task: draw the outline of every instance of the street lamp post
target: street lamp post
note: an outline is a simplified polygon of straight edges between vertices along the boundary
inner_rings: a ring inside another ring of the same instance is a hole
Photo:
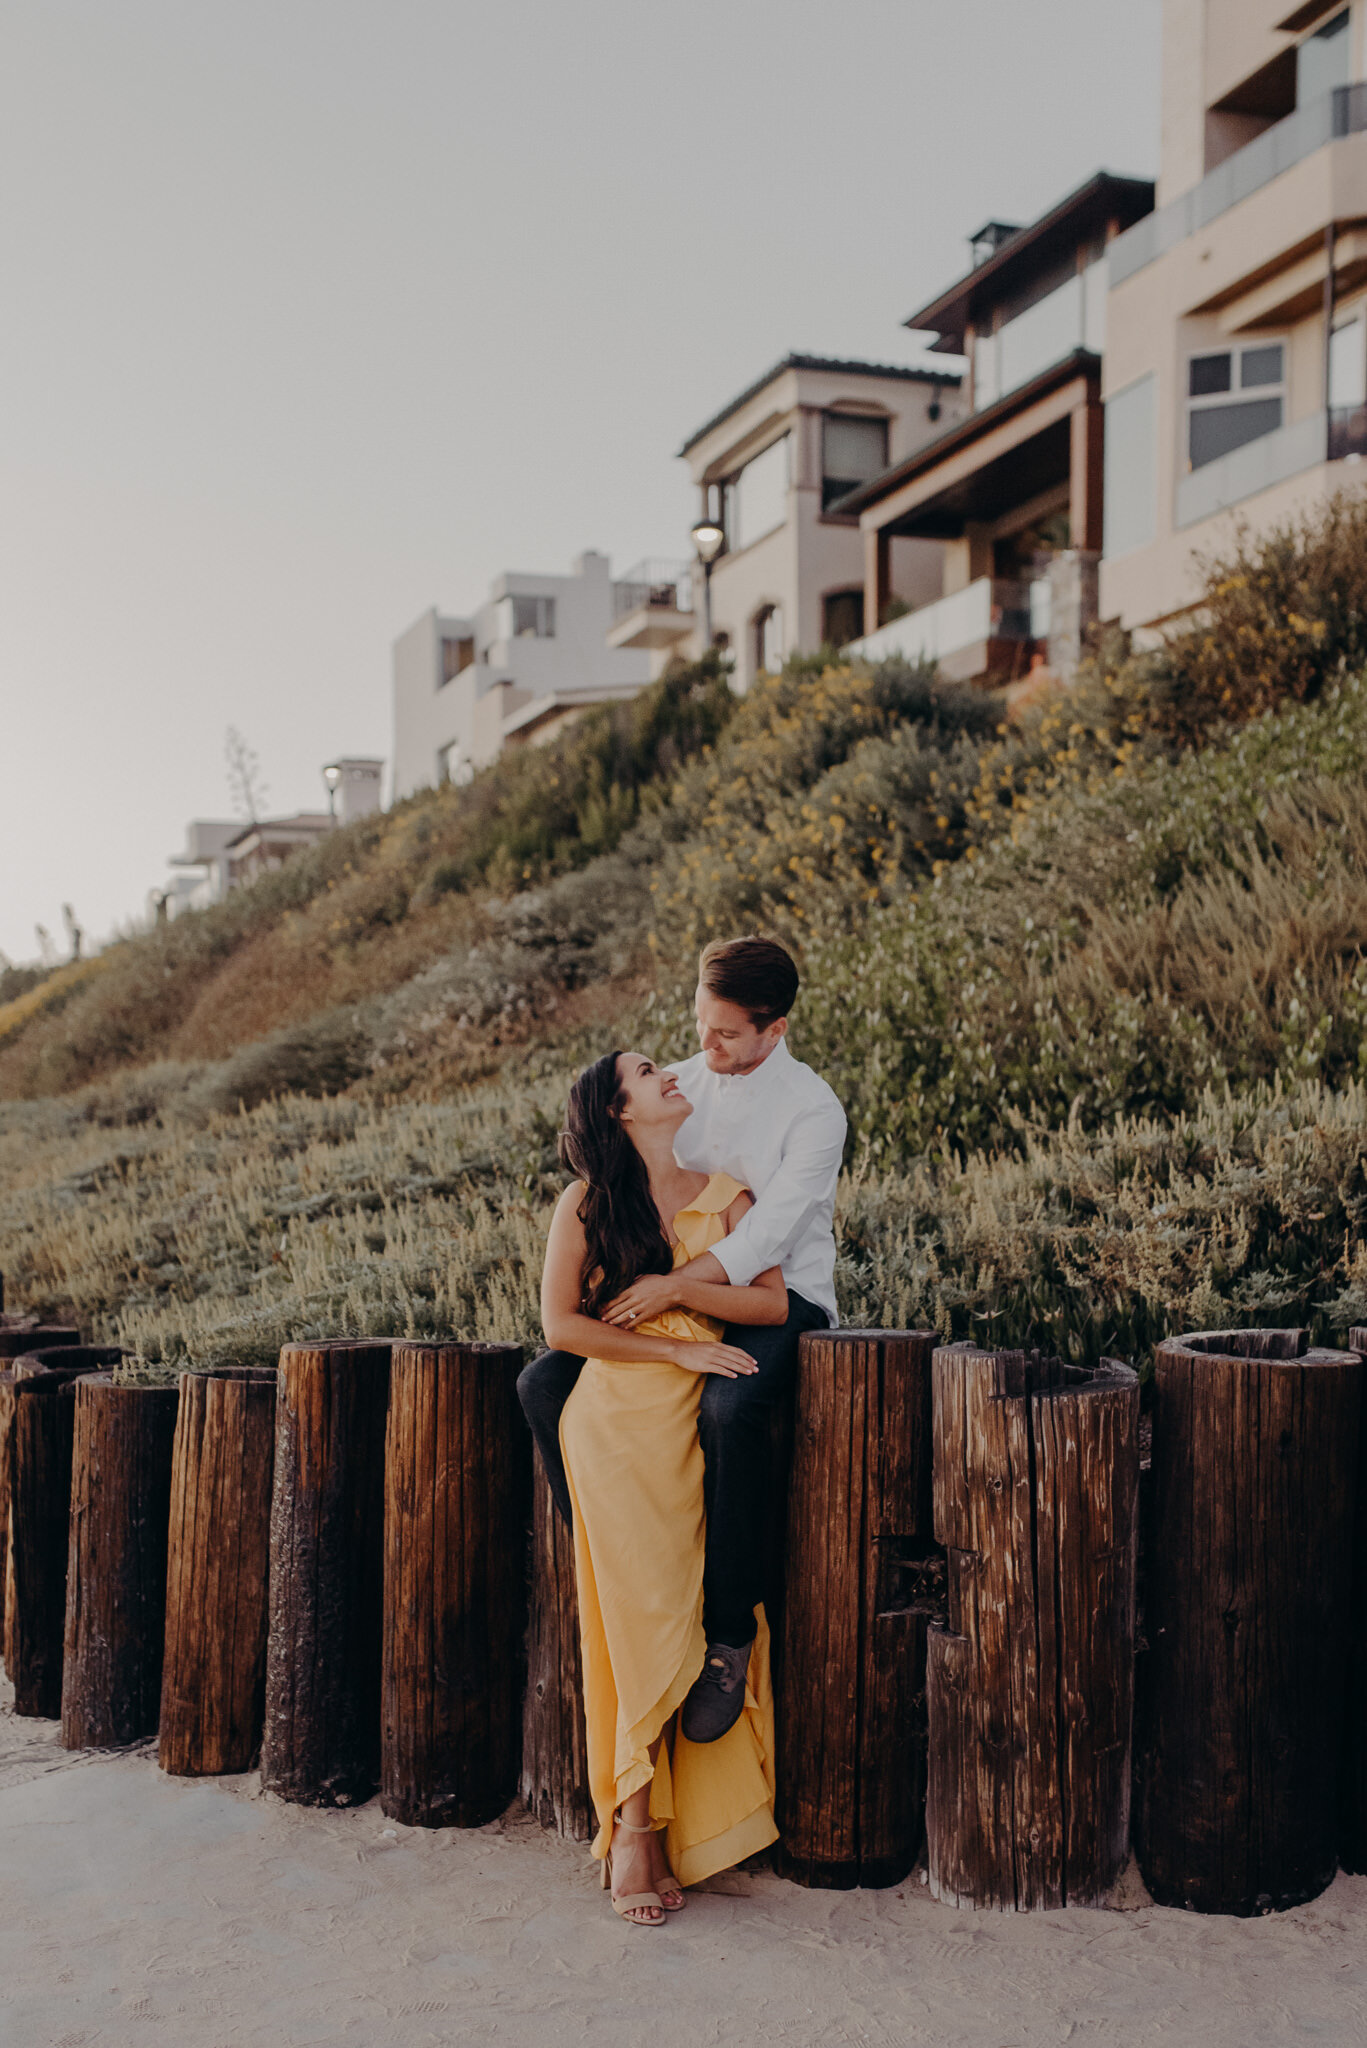
[[[330,821],[334,829],[336,824],[336,793],[342,777],[341,767],[336,763],[326,765],[322,772],[328,795]]]
[[[713,563],[725,545],[725,530],[717,521],[705,516],[690,531],[697,556],[703,568],[703,600],[705,652],[713,646],[713,632],[710,584]]]

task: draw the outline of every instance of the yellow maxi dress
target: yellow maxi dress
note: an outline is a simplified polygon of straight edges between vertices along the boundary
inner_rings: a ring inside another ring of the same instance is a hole
[[[668,1860],[681,1885],[695,1884],[774,1842],[774,1726],[767,1624],[761,1607],[742,1714],[725,1736],[708,1745],[690,1744],[677,1724],[677,1712],[703,1665],[704,1463],[696,1426],[704,1376],[670,1364],[612,1362],[589,1358],[563,1411],[560,1436],[573,1507],[590,1785],[599,1827],[592,1853],[602,1859],[610,1845],[613,1810],[649,1782],[651,1818],[666,1825]],[[676,1266],[707,1251],[725,1235],[724,1214],[742,1188],[730,1176],[714,1175],[694,1201],[674,1218]],[[640,1328],[641,1332],[699,1341],[720,1337],[719,1323],[674,1309]],[[654,1767],[647,1752],[664,1735]]]

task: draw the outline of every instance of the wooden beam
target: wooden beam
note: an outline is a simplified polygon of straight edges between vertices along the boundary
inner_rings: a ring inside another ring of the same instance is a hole
[[[1070,526],[1072,547],[1096,553],[1102,549],[1104,474],[1104,411],[1099,398],[1090,395],[1087,402],[1076,407],[1071,416],[1070,481]]]

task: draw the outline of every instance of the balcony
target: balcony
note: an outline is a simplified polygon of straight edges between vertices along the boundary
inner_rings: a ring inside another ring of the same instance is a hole
[[[1333,141],[1367,131],[1367,82],[1337,88],[1293,112],[1233,155],[1177,200],[1150,214],[1109,244],[1108,255],[1111,288],[1117,286],[1246,198]]]
[[[638,563],[613,585],[613,622],[606,637],[609,647],[667,651],[692,635],[696,622],[693,610],[693,572],[692,564],[649,558]]]
[[[1322,410],[1251,441],[1179,478],[1176,497],[1176,526],[1180,530],[1216,514],[1325,461],[1329,427]],[[1354,412],[1333,415],[1350,421],[1360,416]],[[1342,453],[1353,452],[1346,444]]]
[[[981,578],[950,596],[908,614],[848,645],[844,653],[874,662],[891,658],[934,664],[947,682],[1020,675],[1028,668],[1032,653],[1045,647],[1050,632],[1051,592],[1047,578],[1028,582]]]

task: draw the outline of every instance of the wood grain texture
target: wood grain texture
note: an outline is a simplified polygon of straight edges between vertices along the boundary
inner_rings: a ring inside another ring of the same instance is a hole
[[[931,1893],[948,1904],[1015,1911],[1100,1902],[1123,1870],[1128,1848],[1137,1532],[1139,1388],[1132,1370],[1108,1363],[1087,1374],[1035,1354],[982,1351],[962,1344],[934,1352],[934,1528],[949,1553],[947,1622],[929,1631],[927,1670],[928,1721],[927,1856]]]
[[[1298,1903],[1322,1891],[1334,1875],[1338,1834],[1337,1792],[1347,1661],[1352,1529],[1359,1440],[1362,1365],[1353,1353],[1306,1349],[1305,1332],[1199,1332],[1160,1344],[1155,1359],[1151,1522],[1147,1530],[1146,1634],[1137,1746],[1135,1845],[1146,1882],[1158,1903],[1244,1916]]]
[[[1340,1813],[1339,1860],[1346,1872],[1367,1875],[1367,1390],[1365,1386],[1359,1432],[1353,1550],[1351,1571],[1347,1693],[1340,1779]],[[1355,1326],[1348,1333],[1348,1347],[1357,1355],[1367,1361],[1367,1326]]]
[[[285,1345],[280,1357],[270,1534],[270,1610],[261,1774],[265,1788],[296,1803],[338,1807],[359,1803],[374,1794],[379,1776],[384,1450],[392,1345],[354,1340]]]
[[[48,1718],[59,1717],[68,1547],[74,1396],[50,1413],[26,1414],[17,1396],[23,1387],[42,1380],[50,1389],[67,1385],[83,1374],[115,1365],[125,1354],[121,1349],[62,1343],[14,1356],[0,1396],[0,1513],[0,1608],[3,1612],[3,1654],[14,1687],[16,1714]]]
[[[531,1442],[515,1393],[523,1353],[517,1345],[449,1342],[395,1345],[386,1448],[381,1807],[388,1816],[414,1826],[480,1827],[503,1813],[517,1790],[521,1752],[526,1644],[526,1547],[531,1505]]]
[[[19,1357],[38,1350],[78,1344],[79,1332],[75,1327],[40,1323],[31,1315],[0,1316],[0,1488],[0,1604],[8,1566],[7,1557],[9,1506],[9,1479],[12,1447],[11,1436],[14,1410],[10,1394],[14,1361]]]
[[[167,1773],[190,1776],[248,1771],[259,1754],[263,1719],[269,1602],[269,1544],[277,1375],[272,1368],[220,1368],[208,1373],[182,1373],[172,1464],[165,1649],[160,1709],[159,1763]]]
[[[75,1381],[75,1414],[62,1697],[62,1744],[68,1748],[114,1748],[155,1734],[158,1722],[164,1630],[171,1463],[178,1397],[176,1388],[121,1385],[101,1373]]]
[[[13,1416],[9,1458],[8,1533],[4,1587],[4,1650],[6,1669],[14,1687],[14,1710],[17,1715],[54,1719],[60,1716],[74,1423],[74,1380],[58,1373],[14,1373]]]
[[[534,1470],[526,1689],[523,1714],[520,1796],[542,1826],[574,1841],[589,1841],[595,1833],[587,1765],[582,1666],[572,1532],[556,1510],[540,1459]]]
[[[777,1770],[781,1868],[802,1884],[833,1888],[894,1885],[912,1868],[921,1834],[925,1754],[917,1715],[924,1684],[926,1612],[906,1591],[906,1579],[931,1548],[930,1333],[839,1330],[804,1334],[800,1346],[787,1533],[786,1596],[778,1687]]]

